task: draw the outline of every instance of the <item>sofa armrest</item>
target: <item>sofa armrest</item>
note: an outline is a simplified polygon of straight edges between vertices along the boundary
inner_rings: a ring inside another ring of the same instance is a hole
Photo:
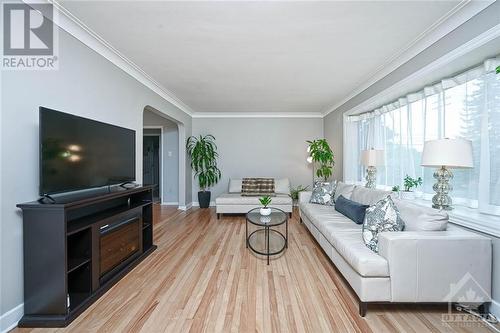
[[[310,200],[312,193],[312,191],[302,191],[300,192],[299,193],[299,203],[308,203]]]
[[[472,290],[486,302],[491,300],[492,248],[491,239],[466,231],[459,230],[455,231],[432,231],[384,232],[379,235],[379,254],[388,261],[391,283],[391,296],[393,302],[435,302],[462,301],[467,291]]]

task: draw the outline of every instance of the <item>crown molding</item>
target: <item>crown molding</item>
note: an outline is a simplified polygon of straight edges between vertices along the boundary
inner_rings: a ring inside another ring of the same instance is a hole
[[[56,0],[41,0],[53,4],[55,10],[60,14],[55,17],[54,23],[62,29],[77,39],[85,45],[105,58],[158,95],[190,116],[195,113],[189,106],[184,103],[171,92],[145,72],[136,64],[116,49],[103,38],[86,25]],[[26,4],[30,4],[30,0],[23,0]]]
[[[462,0],[457,5],[421,34],[415,39],[398,52],[370,75],[367,75],[367,79],[340,101],[325,108],[321,113],[326,116],[386,76],[411,59],[440,39],[495,2],[491,0],[485,1]]]
[[[289,112],[288,113],[282,112],[197,112],[192,115],[193,118],[324,118],[323,114],[318,112],[301,113],[297,113]]]

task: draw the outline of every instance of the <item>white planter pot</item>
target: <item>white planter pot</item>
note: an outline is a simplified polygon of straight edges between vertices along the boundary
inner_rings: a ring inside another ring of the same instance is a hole
[[[263,216],[267,216],[271,214],[271,208],[260,208],[260,214]]]
[[[414,192],[402,191],[400,193],[401,199],[406,200],[414,200],[415,198],[415,194]]]

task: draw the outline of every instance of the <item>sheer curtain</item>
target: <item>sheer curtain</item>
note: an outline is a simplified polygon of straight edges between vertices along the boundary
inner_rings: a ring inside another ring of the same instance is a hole
[[[359,155],[361,150],[373,148],[384,150],[386,166],[379,167],[377,184],[385,186],[401,185],[405,176],[422,177],[424,183],[417,193],[429,200],[433,194],[432,186],[435,181],[433,177],[434,169],[421,167],[420,163],[424,142],[432,139],[462,137],[471,140],[473,145],[474,168],[466,170],[454,170],[453,190],[452,195],[455,203],[477,208],[482,212],[500,215],[500,75],[495,74],[495,68],[500,62],[498,58],[487,60],[480,66],[452,78],[444,79],[440,83],[426,87],[420,91],[403,97],[394,102],[369,112],[358,115],[344,116],[344,124],[345,180],[352,182],[363,182],[365,170],[359,163]]]

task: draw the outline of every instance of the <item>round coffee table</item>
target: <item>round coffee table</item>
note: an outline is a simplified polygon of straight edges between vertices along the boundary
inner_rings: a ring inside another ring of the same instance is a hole
[[[262,216],[260,213],[260,208],[256,208],[249,211],[246,215],[246,247],[251,249],[254,252],[261,255],[267,256],[267,263],[269,266],[269,260],[270,256],[282,253],[288,246],[288,214],[279,209],[271,207],[271,214],[267,216]],[[258,227],[257,229],[249,234],[248,229],[249,223]],[[282,225],[285,224],[285,234],[279,231],[277,227]]]

